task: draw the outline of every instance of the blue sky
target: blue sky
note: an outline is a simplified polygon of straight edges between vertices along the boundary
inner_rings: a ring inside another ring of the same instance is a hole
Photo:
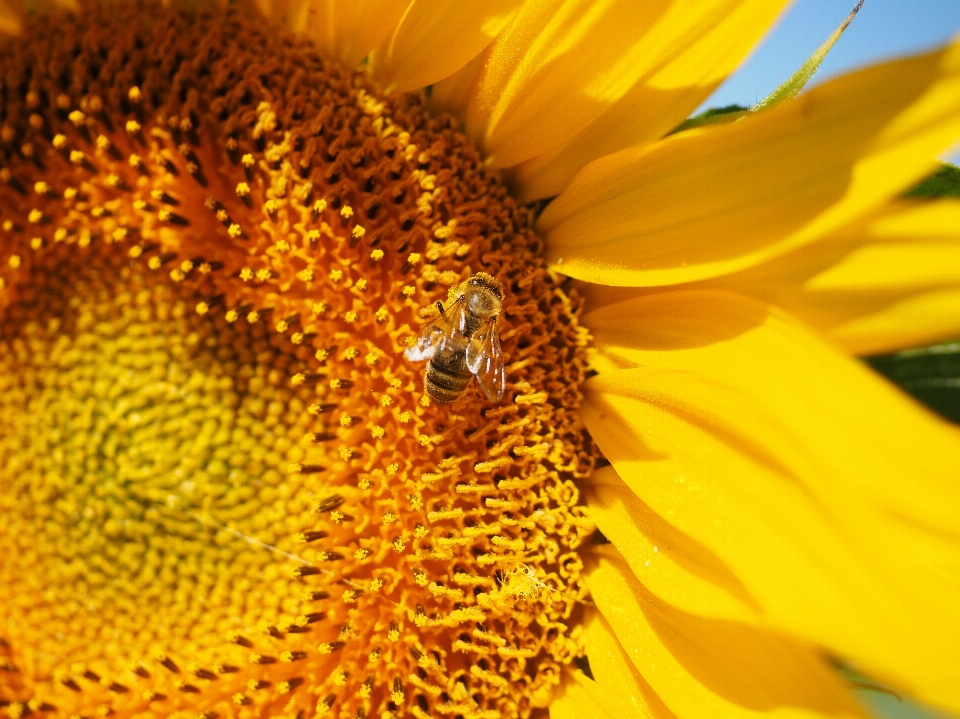
[[[948,42],[952,36],[960,32],[960,0],[866,0],[862,9],[823,63],[812,84],[860,66],[900,55],[914,53]],[[797,0],[743,67],[716,91],[703,107],[717,107],[732,104],[751,105],[764,97],[792,73],[830,34],[856,4],[856,0]],[[960,148],[955,148],[949,159],[956,163],[960,162]]]

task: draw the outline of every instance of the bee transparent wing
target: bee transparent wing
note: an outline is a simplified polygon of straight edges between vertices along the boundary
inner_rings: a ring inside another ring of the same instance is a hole
[[[417,362],[432,358],[453,340],[454,333],[461,334],[461,328],[465,320],[463,319],[465,304],[461,299],[457,299],[431,322],[423,328],[417,338],[416,343],[410,346],[405,350],[404,355],[408,360]]]
[[[505,386],[505,375],[502,352],[497,327],[497,320],[496,318],[474,332],[466,348],[466,363],[468,368],[477,378],[487,398],[493,401],[500,400],[504,394]]]

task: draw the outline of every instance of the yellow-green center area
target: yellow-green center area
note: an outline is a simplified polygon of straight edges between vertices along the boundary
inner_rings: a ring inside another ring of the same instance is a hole
[[[0,582],[9,593],[0,604],[0,632],[19,653],[16,663],[41,677],[63,662],[142,657],[146,646],[157,652],[222,644],[224,635],[299,610],[300,590],[289,574],[289,560],[265,545],[285,546],[296,531],[309,524],[311,493],[284,470],[302,457],[304,403],[289,386],[291,355],[272,345],[265,328],[200,316],[194,310],[196,301],[133,263],[90,251],[82,262],[51,261],[0,314],[0,517]]]

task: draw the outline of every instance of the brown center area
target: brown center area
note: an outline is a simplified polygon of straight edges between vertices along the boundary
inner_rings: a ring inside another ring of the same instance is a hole
[[[580,300],[543,266],[529,208],[517,206],[449,117],[431,118],[416,94],[384,99],[365,77],[328,64],[306,46],[241,13],[184,16],[152,6],[90,6],[75,16],[36,17],[19,38],[0,44],[0,223],[0,494],[3,603],[0,607],[0,695],[13,719],[28,713],[283,716],[523,716],[547,702],[562,665],[580,652],[569,630],[583,596],[577,547],[593,529],[582,515],[574,482],[592,467],[592,445],[578,417],[586,335],[577,323]],[[499,327],[506,367],[506,394],[497,404],[486,400],[474,381],[453,405],[433,405],[423,391],[423,367],[402,357],[449,290],[479,271],[493,275],[505,288]]]

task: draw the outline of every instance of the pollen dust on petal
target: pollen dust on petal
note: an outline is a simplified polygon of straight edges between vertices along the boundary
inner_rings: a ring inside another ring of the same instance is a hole
[[[525,716],[548,702],[563,665],[581,653],[575,624],[583,594],[577,548],[591,532],[573,482],[590,471],[594,449],[577,418],[587,336],[577,322],[580,298],[543,264],[530,210],[515,203],[449,117],[429,118],[417,94],[384,99],[364,77],[328,64],[306,46],[240,13],[183,16],[153,5],[89,5],[77,15],[35,15],[0,50],[0,452],[0,694],[7,715],[206,717]],[[508,390],[499,404],[487,403],[474,383],[453,406],[433,407],[422,391],[422,367],[404,361],[403,350],[454,286],[480,270],[498,277],[507,291],[500,326]]]

